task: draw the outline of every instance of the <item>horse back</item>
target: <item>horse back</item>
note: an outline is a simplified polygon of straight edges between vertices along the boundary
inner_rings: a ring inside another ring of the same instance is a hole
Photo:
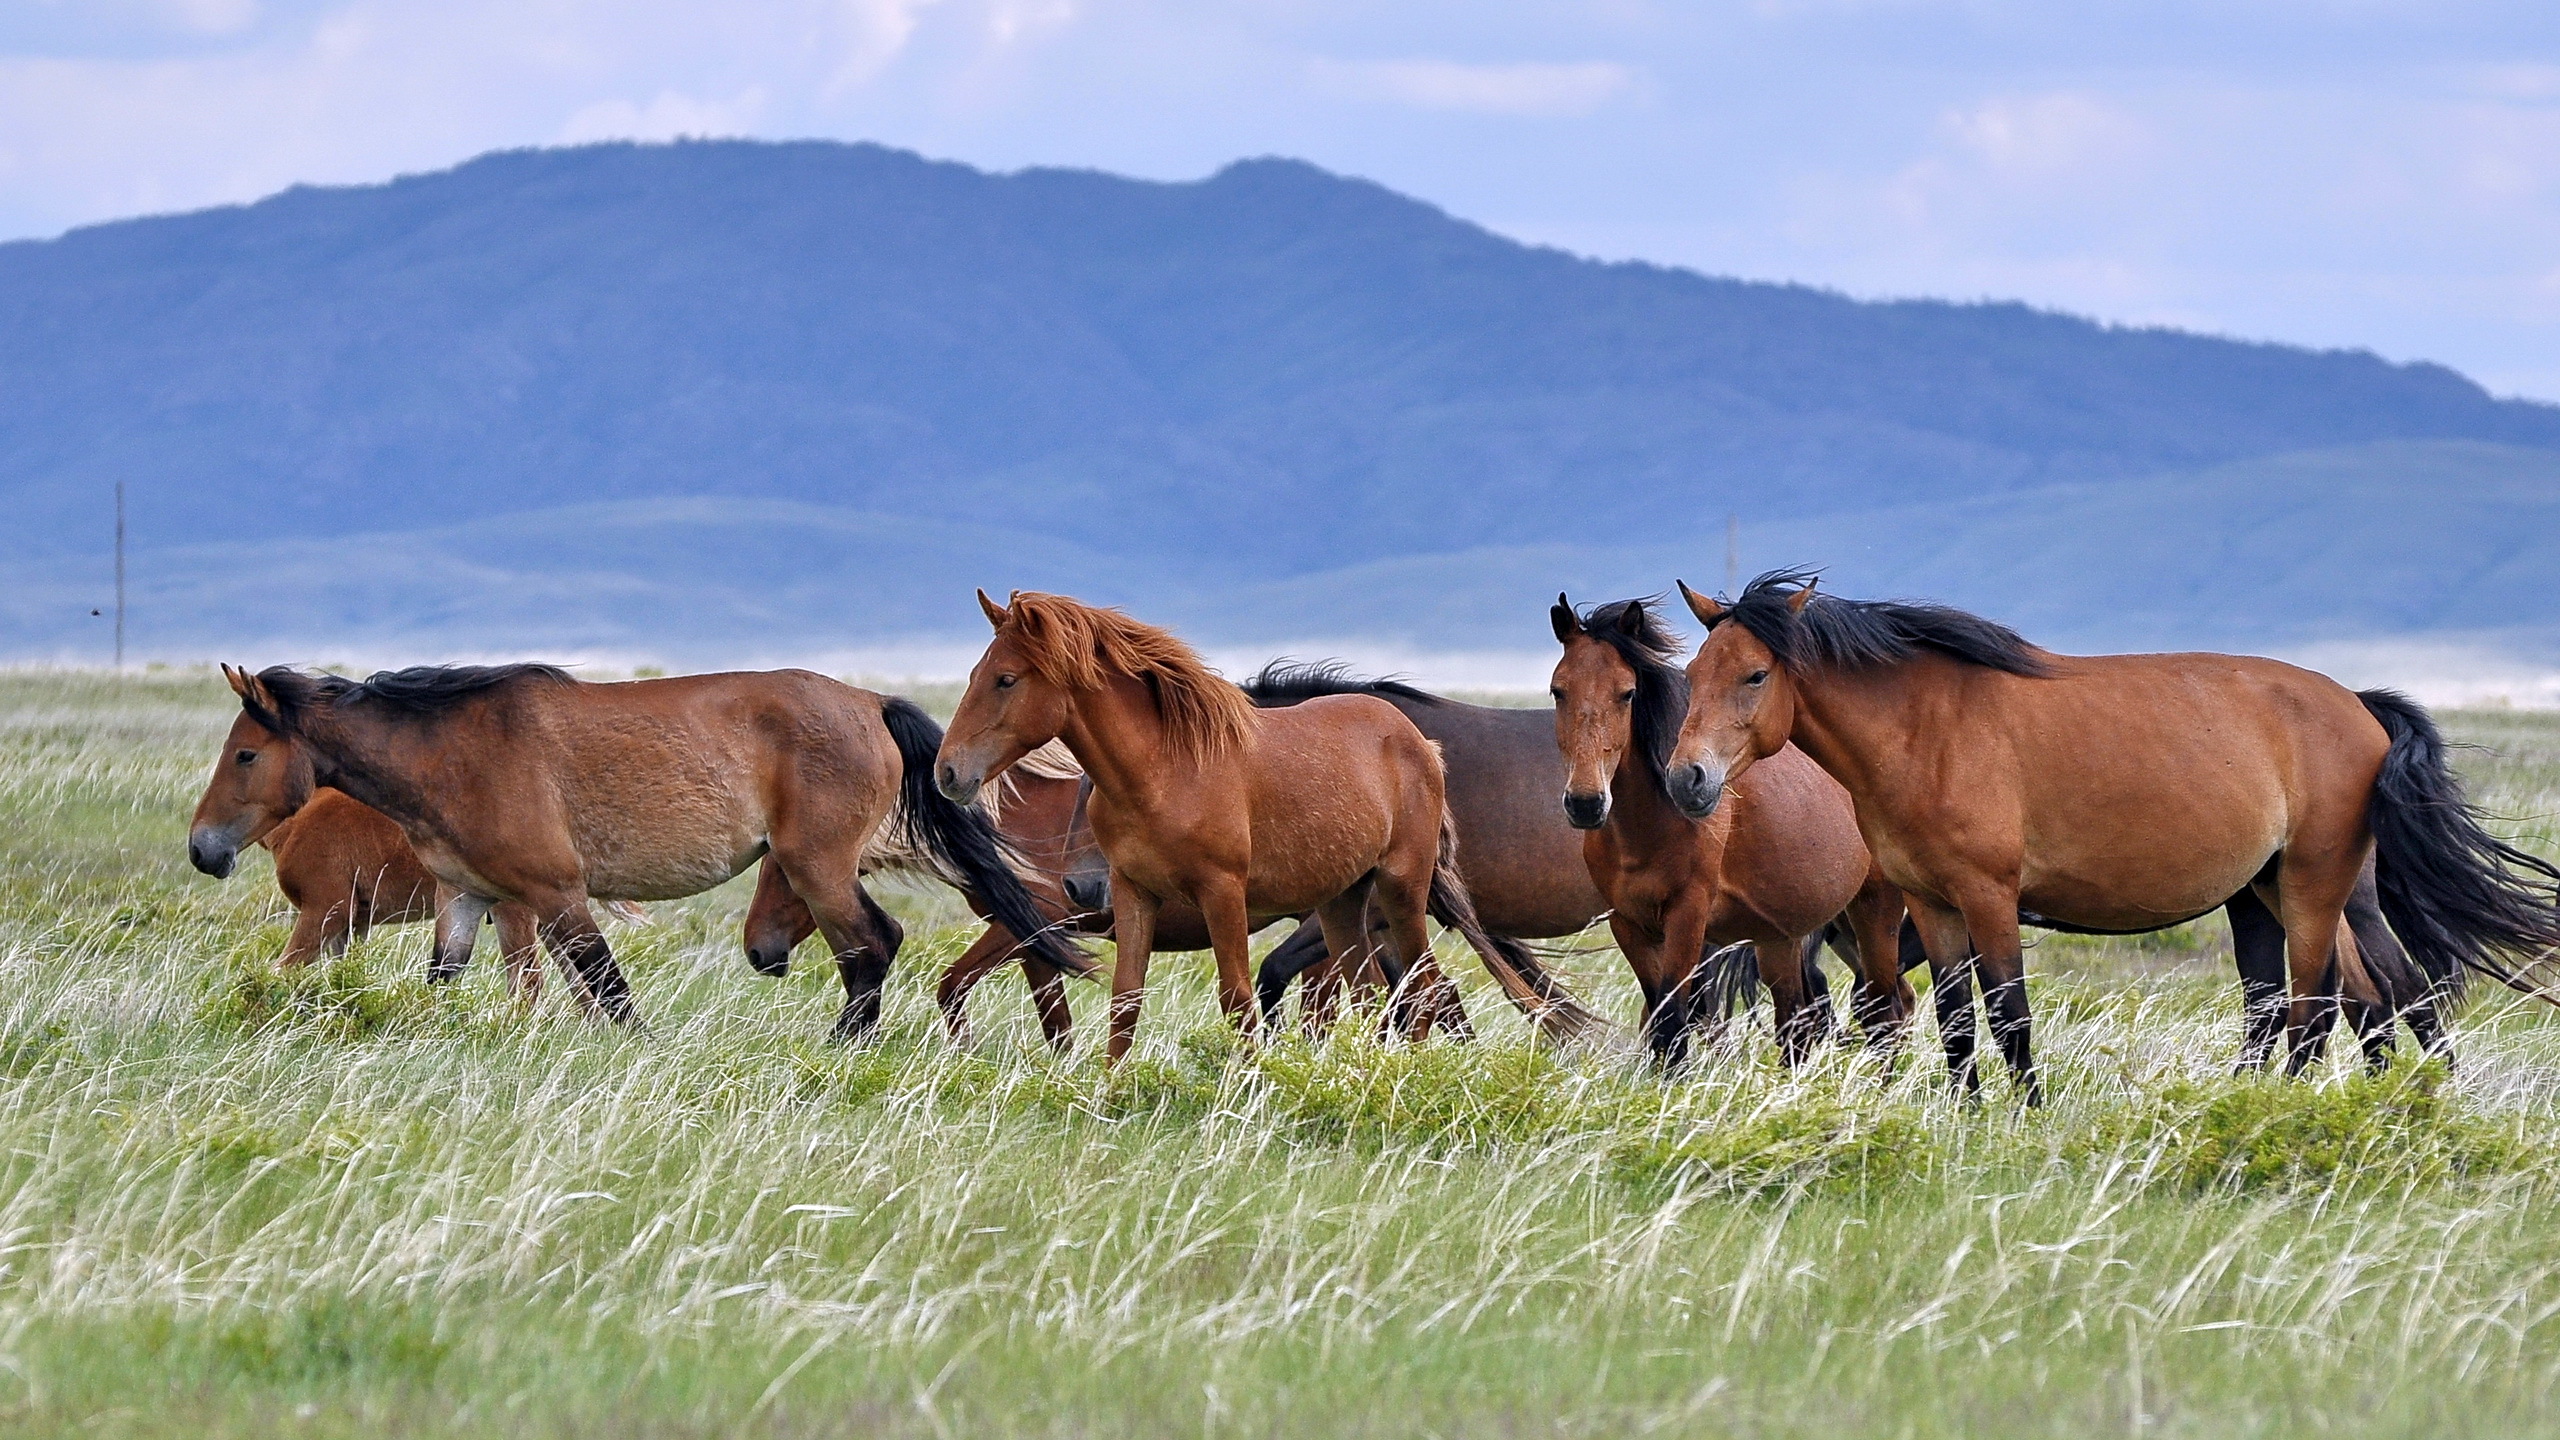
[[[1447,701],[1424,703],[1387,697],[1427,738],[1442,748],[1446,807],[1458,834],[1457,864],[1485,925],[1499,933],[1536,939],[1578,933],[1607,907],[1585,864],[1583,835],[1566,822],[1560,802],[1566,781],[1564,761],[1556,743],[1553,710],[1494,708]]]

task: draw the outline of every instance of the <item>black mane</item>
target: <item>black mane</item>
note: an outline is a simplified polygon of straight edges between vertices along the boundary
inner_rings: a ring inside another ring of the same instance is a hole
[[[1390,696],[1428,705],[1452,703],[1392,677],[1372,679],[1355,676],[1342,661],[1297,662],[1283,658],[1272,661],[1241,687],[1257,707],[1278,708],[1326,695],[1363,694]]]
[[[1663,625],[1652,609],[1659,596],[1609,602],[1587,608],[1578,618],[1584,635],[1611,646],[1636,675],[1636,693],[1632,703],[1630,745],[1644,762],[1648,776],[1660,788],[1685,715],[1689,697],[1687,678],[1678,661],[1680,640]]]
[[[549,681],[573,683],[570,675],[559,666],[528,662],[493,666],[420,666],[377,673],[361,681],[340,676],[308,673],[284,666],[269,667],[257,677],[285,713],[275,718],[286,723],[271,725],[268,717],[252,713],[260,722],[287,734],[293,714],[324,706],[336,707],[372,699],[411,716],[433,716],[472,696],[529,675]]]
[[[1945,605],[1899,601],[1854,601],[1818,593],[1798,611],[1793,599],[1814,583],[1817,574],[1807,568],[1768,572],[1751,581],[1723,618],[1738,622],[1789,670],[1813,664],[1853,670],[1896,664],[1925,651],[2011,674],[2032,677],[2050,674],[2051,664],[2041,652],[2006,626]]]

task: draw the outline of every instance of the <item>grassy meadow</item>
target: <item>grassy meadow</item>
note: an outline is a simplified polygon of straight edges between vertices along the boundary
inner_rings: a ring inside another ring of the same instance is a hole
[[[1464,960],[1482,1043],[1385,1050],[1355,1034],[1241,1055],[1215,1015],[1205,962],[1163,957],[1138,1057],[1115,1074],[1047,1055],[1012,975],[980,990],[977,1049],[949,1048],[931,1015],[930,980],[973,934],[953,900],[919,888],[891,898],[911,927],[880,1041],[860,1050],[823,1044],[839,992],[814,948],[779,982],[751,974],[736,941],[747,890],[737,882],[613,933],[652,1028],[634,1036],[583,1024],[555,997],[519,1014],[486,958],[456,987],[426,989],[422,927],[384,931],[326,972],[274,978],[288,917],[261,851],[221,883],[186,868],[182,835],[231,707],[214,677],[0,674],[0,1433],[112,1435],[1804,1435],[2491,1435],[2560,1429],[2560,1016],[2485,992],[2463,1014],[2458,1072],[2412,1065],[2364,1079],[2337,1057],[2309,1084],[2230,1076],[2238,1005],[2220,919],[2137,941],[2045,938],[2029,958],[2053,1103],[2039,1114],[1949,1101],[1926,1021],[1898,1071],[1841,1048],[1797,1075],[1781,1071],[1764,1023],[1672,1084],[1622,1060],[1541,1049]],[[2514,817],[2560,812],[2560,717],[2452,716],[2478,796]],[[1614,1015],[1634,1014],[1622,965],[1595,940],[1563,964]]]

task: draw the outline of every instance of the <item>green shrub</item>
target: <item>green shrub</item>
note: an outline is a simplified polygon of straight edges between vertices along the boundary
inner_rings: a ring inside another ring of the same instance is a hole
[[[290,1026],[338,1041],[360,1040],[424,1018],[433,1012],[433,996],[422,980],[378,981],[359,959],[351,955],[291,972],[280,972],[255,963],[235,963],[202,1008],[202,1019],[214,1027],[255,1033],[276,1026]]]
[[[1742,1193],[1799,1188],[1833,1189],[1927,1178],[1939,1160],[1934,1134],[1915,1113],[1883,1102],[1857,1108],[1830,1097],[1812,1097],[1760,1108],[1746,1117],[1698,1123],[1677,1136],[1654,1134],[1618,1147],[1610,1164],[1617,1179],[1647,1194],[1705,1190]]]
[[[2536,1151],[2514,1127],[2466,1108],[2448,1084],[2446,1067],[2430,1060],[2323,1085],[2259,1074],[2173,1083],[2150,1102],[2107,1114],[2069,1153],[2083,1160],[2136,1150],[2157,1156],[2158,1173],[2195,1190],[2240,1190],[2338,1183],[2427,1183],[2512,1172],[2535,1160]]]

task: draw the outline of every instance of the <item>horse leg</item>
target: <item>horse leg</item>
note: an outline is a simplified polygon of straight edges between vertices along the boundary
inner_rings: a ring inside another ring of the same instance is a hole
[[[1808,1059],[1821,1034],[1818,1015],[1807,1005],[1808,995],[1801,949],[1793,942],[1780,943],[1759,942],[1753,945],[1762,981],[1772,998],[1773,1028],[1780,1046],[1782,1063],[1791,1069]]]
[[[1311,914],[1264,958],[1257,977],[1258,997],[1266,1029],[1275,1024],[1289,982],[1324,962],[1329,954],[1320,921]],[[1311,999],[1302,994],[1301,1013],[1304,1018],[1312,1012]]]
[[[290,971],[307,966],[316,958],[333,958],[344,951],[349,943],[350,921],[344,905],[306,907],[300,910],[286,947],[278,962],[281,970]]]
[[[1116,953],[1108,1021],[1106,1063],[1116,1065],[1132,1046],[1143,1004],[1148,968],[1152,953],[1157,911],[1156,900],[1115,869],[1111,877],[1114,937]]]
[[[1973,959],[1971,939],[1962,912],[1912,896],[1910,921],[1923,943],[1932,975],[1933,999],[1946,1058],[1950,1086],[1968,1100],[1978,1099],[1982,1090],[1977,1059],[1978,1038],[1973,997]]]
[[[1455,986],[1438,965],[1426,924],[1429,884],[1437,853],[1424,856],[1417,875],[1382,865],[1370,888],[1370,905],[1382,914],[1389,944],[1377,951],[1383,963],[1391,955],[1402,974],[1391,974],[1390,1015],[1414,1044],[1427,1038],[1432,1023],[1454,995]]]
[[[429,983],[449,983],[467,968],[475,947],[480,926],[498,902],[492,898],[449,889],[439,883],[435,942],[427,976]],[[579,906],[583,912],[583,896]]]
[[[1251,928],[1246,909],[1245,885],[1242,876],[1215,875],[1199,887],[1197,897],[1208,930],[1216,966],[1221,1009],[1249,1043],[1260,1041],[1259,1009],[1256,1003],[1250,943]]]
[[[525,896],[524,901],[539,919],[542,942],[574,984],[593,998],[596,1013],[618,1025],[636,1026],[641,1022],[627,982],[593,916],[583,891],[563,891],[544,896]],[[476,931],[478,920],[475,916],[464,936]]]
[[[1989,1015],[1993,1040],[1999,1045],[2024,1105],[2039,1106],[2043,1103],[2042,1085],[2032,1057],[2031,1021],[2015,892],[2005,888],[1970,898],[1963,911],[1982,980],[1985,1008]]]
[[[1640,1027],[1650,1055],[1658,1065],[1669,1065],[1675,1036],[1687,1017],[1668,1012],[1674,986],[1669,983],[1663,958],[1670,947],[1614,911],[1608,918],[1614,942],[1628,963],[1639,988],[1642,1001]]]
[[[2404,977],[2400,983],[2387,989],[2382,1005],[2385,1013],[2382,1022],[2386,1047],[2393,1020],[2405,1019],[2422,1056],[2442,1056],[2450,1064],[2451,1057],[2438,1008],[2443,995],[2438,988],[2428,983],[2381,912],[2376,874],[2370,865],[2361,869],[2345,910],[2346,925],[2366,960],[2365,969],[2380,983],[2386,974]],[[2414,995],[2400,993],[2412,978],[2422,988]]]
[[[970,1038],[966,1009],[968,995],[982,979],[999,967],[1018,946],[1019,941],[1000,925],[989,924],[964,952],[947,967],[936,987],[937,1005],[953,1046],[968,1049]]]
[[[1065,1056],[1072,1051],[1074,1040],[1072,1011],[1066,997],[1065,970],[1044,961],[1026,956],[1021,962],[1025,979],[1046,1043],[1055,1055]]]
[[[528,1009],[539,1000],[544,978],[544,961],[539,941],[538,925],[531,911],[521,904],[505,903],[495,907],[495,917],[510,996]],[[591,1009],[593,1001],[581,993],[579,998]]]
[[[1318,907],[1301,927],[1315,926],[1319,950],[1327,957],[1312,970],[1301,1008],[1311,1034],[1321,1034],[1317,1007],[1322,1004],[1321,1025],[1329,1031],[1347,978],[1369,967],[1372,938],[1368,922],[1368,886],[1366,881]]]
[[[2361,854],[2345,858],[2287,851],[2277,874],[2277,911],[2286,933],[2286,950],[2291,996],[2287,1017],[2287,1075],[2298,1075],[2310,1062],[2336,1017],[2337,1004],[2332,981],[2346,904],[2361,864]]]
[[[1860,979],[1852,1001],[1853,1014],[1871,1051],[1888,1059],[1902,1050],[1917,996],[1904,977],[1898,938],[1907,907],[1900,891],[1873,874],[1849,907],[1845,917],[1853,936]]]
[[[865,1038],[877,1027],[886,980],[904,936],[902,929],[856,880],[851,887],[851,907],[831,891],[823,901],[812,899],[811,910],[835,954],[846,1001],[830,1033],[830,1041],[843,1042]]]
[[[2243,889],[2226,902],[2225,910],[2231,926],[2235,962],[2244,996],[2244,1036],[2235,1071],[2264,1068],[2273,1062],[2275,1042],[2283,1027],[2286,1009],[2284,935],[2282,924],[2253,889]]]

